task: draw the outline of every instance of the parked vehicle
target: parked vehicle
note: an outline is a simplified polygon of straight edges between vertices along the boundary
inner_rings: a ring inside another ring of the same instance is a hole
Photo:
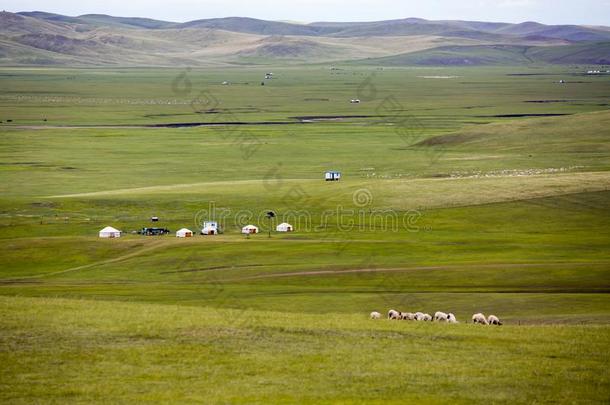
[[[170,233],[170,230],[166,228],[148,228],[146,227],[141,229],[138,233],[139,234],[147,236],[157,236],[166,235]]]

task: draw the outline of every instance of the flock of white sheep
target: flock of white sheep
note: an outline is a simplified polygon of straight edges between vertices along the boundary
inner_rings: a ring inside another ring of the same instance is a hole
[[[413,313],[409,312],[402,312],[391,309],[388,312],[388,320],[403,320],[426,321],[431,321],[451,323],[459,323],[453,313],[446,313],[438,311],[432,316],[426,313],[418,312]],[[498,317],[494,315],[490,315],[486,318],[484,314],[480,313],[477,313],[472,316],[472,321],[474,324],[495,325],[502,325],[502,323]],[[370,319],[381,319],[382,315],[378,312],[374,311],[370,313]]]

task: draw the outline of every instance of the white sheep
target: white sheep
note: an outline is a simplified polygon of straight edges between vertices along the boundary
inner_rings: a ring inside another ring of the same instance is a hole
[[[481,313],[477,313],[473,315],[472,318],[473,323],[477,324],[478,323],[488,325],[488,322],[485,316]]]
[[[375,319],[373,320],[379,319],[381,318],[381,314],[378,312],[374,311],[370,313],[370,319]]]
[[[425,313],[423,317],[423,321],[432,321],[433,319],[431,315],[426,313]]]
[[[447,316],[448,316],[447,321],[449,323],[459,323],[456,318],[454,314],[452,313],[448,313]]]
[[[448,316],[446,313],[439,311],[437,311],[434,315],[434,321],[438,321],[438,322],[442,321],[447,322],[448,320]]]
[[[401,319],[404,320],[413,320],[415,319],[415,315],[413,313],[409,312],[401,312]]]
[[[401,319],[400,312],[392,309],[388,311],[388,319],[393,320],[397,320]]]
[[[424,313],[420,312],[416,312],[414,315],[414,320],[418,321],[422,321],[424,317]]]
[[[494,315],[489,315],[487,321],[489,325],[502,325],[502,324],[498,317]]]

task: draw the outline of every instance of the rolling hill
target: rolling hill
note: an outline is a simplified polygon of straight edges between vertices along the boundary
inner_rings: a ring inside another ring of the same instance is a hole
[[[419,146],[432,147],[445,147],[454,150],[466,149],[471,150],[493,150],[499,153],[505,152],[544,153],[550,149],[563,153],[576,153],[583,151],[598,153],[606,153],[610,152],[607,129],[610,124],[610,110],[595,112],[562,117],[539,118],[474,126],[465,128],[455,133],[433,137],[421,142]]]
[[[360,63],[373,65],[396,66],[422,65],[437,66],[503,65],[544,64],[588,64],[601,65],[610,64],[610,41],[600,43],[588,43],[560,46],[543,46],[509,45],[500,44],[488,45],[444,46],[435,48],[385,57],[360,61]]]
[[[570,63],[605,64],[609,62],[610,28],[596,27],[568,25],[550,26],[532,22],[518,24],[458,21],[431,21],[415,18],[370,22],[319,22],[304,24],[237,17],[206,19],[180,23],[133,17],[117,17],[94,14],[73,17],[35,11],[18,13],[0,12],[0,65],[9,66],[35,65],[58,66],[167,66],[184,65],[199,66],[243,64],[344,62],[351,61],[388,65],[476,65],[550,63],[566,64]]]

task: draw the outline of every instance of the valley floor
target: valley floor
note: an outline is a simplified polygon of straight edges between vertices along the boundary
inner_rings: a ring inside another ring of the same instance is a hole
[[[120,402],[287,403],[539,403],[604,403],[610,396],[607,373],[610,317],[610,82],[600,77],[583,78],[575,67],[433,68],[384,69],[344,67],[340,75],[323,66],[274,68],[275,79],[263,87],[242,84],[261,79],[262,69],[0,69],[0,132],[0,401],[11,403]],[[372,310],[385,314],[391,307],[400,311],[453,312],[459,325],[367,319]],[[173,233],[184,226],[197,233],[209,218],[222,222],[225,234],[179,239]],[[136,234],[154,215],[173,232],[169,236],[147,237]],[[499,315],[503,327],[477,326],[468,321],[476,312]],[[250,125],[174,127],[174,123],[254,122]],[[106,240],[96,236],[108,224],[124,231],[121,238]],[[171,84],[187,74],[194,90],[181,94]],[[295,233],[268,232],[269,227],[285,221],[294,224]],[[263,122],[298,122],[298,117],[319,117],[299,125],[254,125]],[[246,237],[239,232],[246,223],[260,226],[261,233]],[[325,170],[342,171],[340,182],[324,182]],[[348,103],[368,89],[360,105]],[[271,223],[264,215],[271,210],[278,216]],[[237,84],[220,86],[223,79]]]

